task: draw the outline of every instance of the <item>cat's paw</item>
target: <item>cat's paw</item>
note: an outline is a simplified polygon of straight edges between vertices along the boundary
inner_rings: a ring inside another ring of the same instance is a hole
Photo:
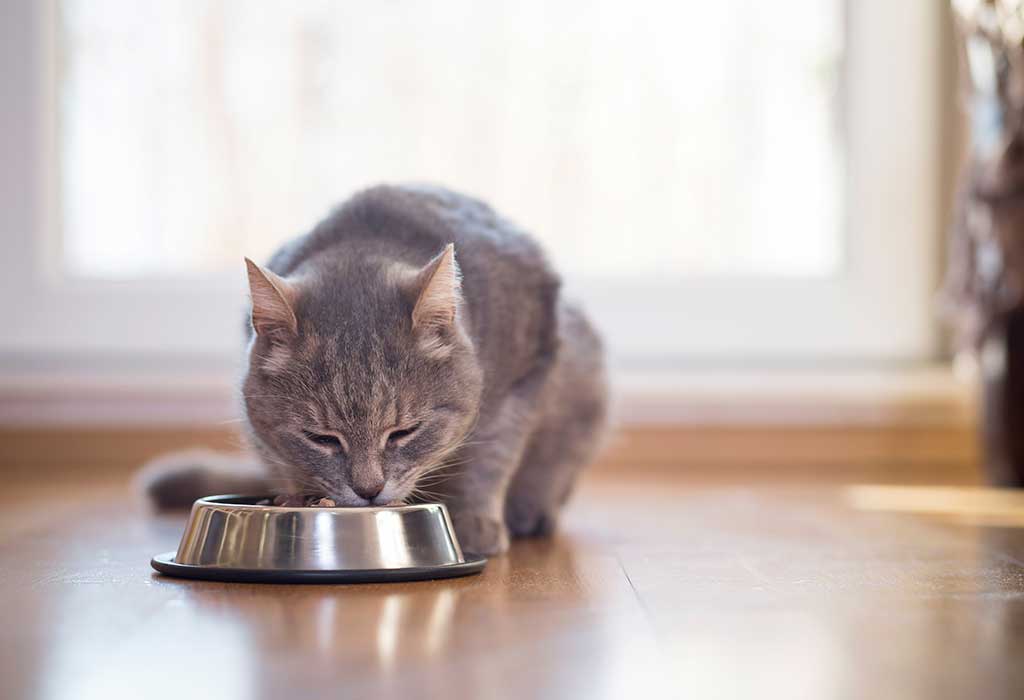
[[[541,537],[551,535],[556,528],[558,516],[558,509],[545,507],[532,503],[512,503],[508,504],[505,515],[506,524],[513,537]]]
[[[492,556],[506,552],[509,546],[509,535],[504,523],[492,516],[466,512],[468,513],[452,513],[452,519],[459,542],[463,550],[470,553],[487,556]]]

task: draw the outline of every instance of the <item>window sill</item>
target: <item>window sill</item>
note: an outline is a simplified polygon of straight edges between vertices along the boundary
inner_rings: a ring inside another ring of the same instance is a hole
[[[625,426],[867,426],[970,426],[974,424],[975,382],[943,365],[881,370],[706,370],[614,373],[612,380],[613,422]],[[225,374],[202,375],[193,373],[81,374],[55,372],[0,375],[0,426],[209,426],[237,418],[233,379]]]
[[[614,413],[623,423],[631,425],[750,426],[850,426],[974,425],[975,420],[976,382],[970,369],[954,371],[948,364],[927,365],[886,369],[832,370],[721,370],[624,374],[616,378]]]

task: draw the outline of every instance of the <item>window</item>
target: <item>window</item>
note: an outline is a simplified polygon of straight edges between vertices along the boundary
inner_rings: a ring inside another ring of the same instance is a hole
[[[112,349],[134,357],[224,357],[236,350],[243,294],[241,256],[266,257],[280,242],[306,229],[351,191],[379,181],[433,181],[479,195],[538,236],[602,324],[619,364],[647,366],[695,361],[884,360],[922,357],[933,348],[929,303],[936,221],[932,117],[937,9],[925,0],[903,3],[788,0],[781,2],[624,3],[619,0],[485,4],[462,0],[440,3],[246,3],[196,0],[150,4],[115,0],[12,3],[13,18],[0,37],[33,49],[37,60],[8,82],[7,92],[35,94],[11,119],[32,138],[14,150],[46,165],[12,223],[24,249],[26,303],[6,350],[57,353]]]
[[[843,47],[840,0],[797,0],[768,4],[743,1],[657,6],[614,1],[522,2],[484,9],[471,0],[441,3],[399,2],[368,11],[358,3],[251,4],[201,0],[158,4],[64,0],[62,10],[59,136],[65,265],[74,274],[115,278],[236,268],[243,251],[264,256],[347,193],[376,181],[427,180],[478,193],[524,223],[542,239],[564,268],[591,275],[827,275],[839,267],[842,201],[841,88]]]

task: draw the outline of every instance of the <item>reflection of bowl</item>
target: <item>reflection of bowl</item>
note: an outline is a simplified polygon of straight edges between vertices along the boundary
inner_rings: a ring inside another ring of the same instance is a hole
[[[210,496],[194,503],[178,551],[155,556],[150,564],[161,573],[188,578],[254,582],[376,582],[446,578],[480,572],[487,559],[463,556],[444,504],[365,508],[297,508],[254,505],[264,496]]]

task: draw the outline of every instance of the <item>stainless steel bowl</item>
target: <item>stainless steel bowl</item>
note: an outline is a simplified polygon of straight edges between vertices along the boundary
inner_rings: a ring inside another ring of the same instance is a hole
[[[366,582],[412,580],[460,576],[481,571],[487,559],[463,555],[444,504],[367,508],[298,508],[255,505],[265,498],[228,495],[203,498],[194,503],[177,552],[155,556],[151,563],[156,570],[169,575],[205,579],[258,582]]]

